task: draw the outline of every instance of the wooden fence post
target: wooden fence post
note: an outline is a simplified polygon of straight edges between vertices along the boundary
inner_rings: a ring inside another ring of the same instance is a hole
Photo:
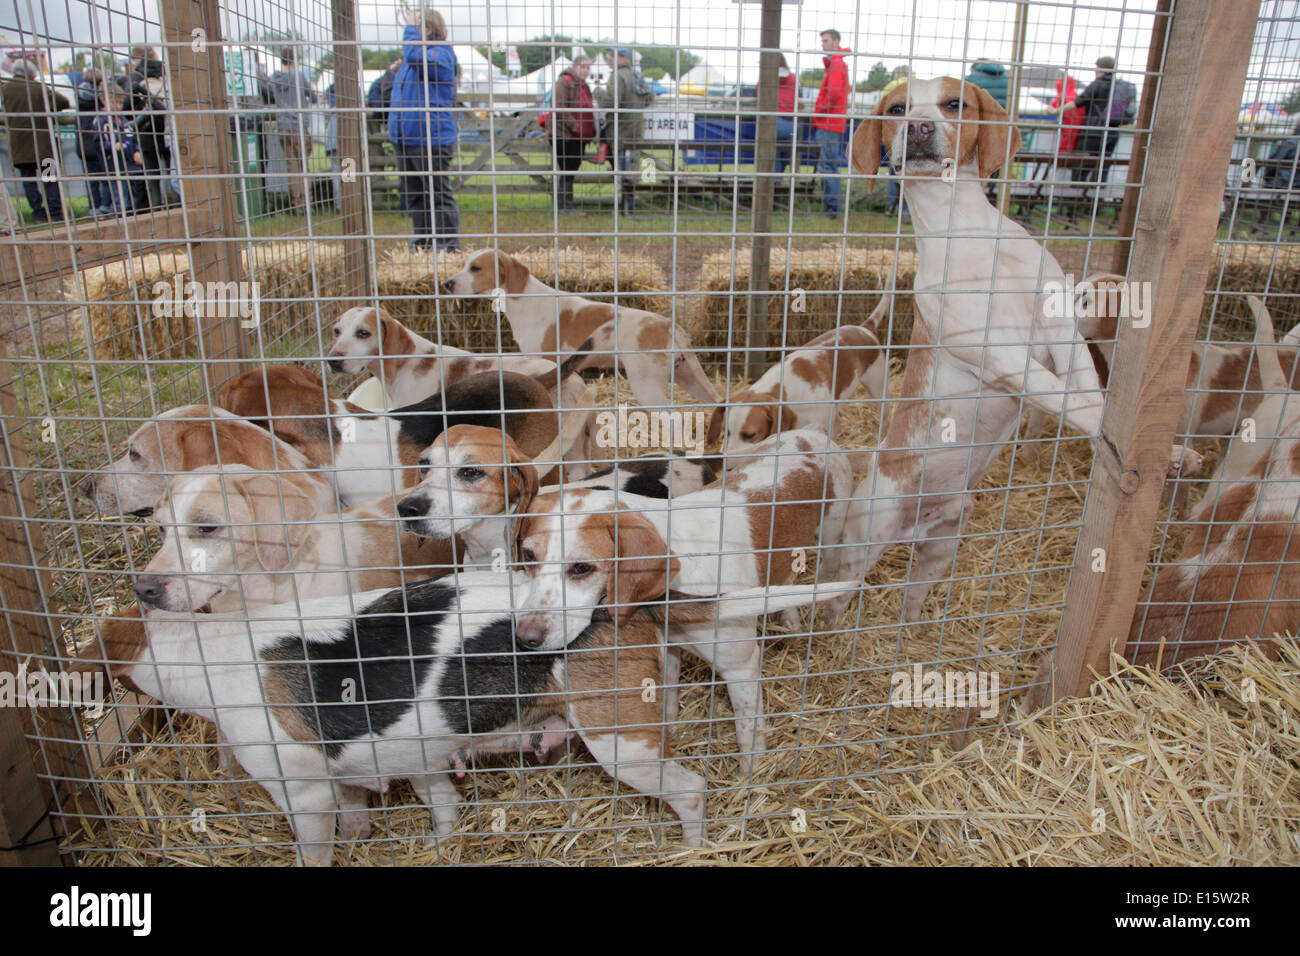
[[[1085,692],[1095,676],[1108,673],[1110,652],[1123,653],[1139,592],[1184,391],[1192,344],[1198,324],[1240,102],[1257,21],[1258,3],[1225,4],[1207,0],[1179,0],[1168,35],[1168,55],[1153,123],[1140,216],[1136,224],[1129,279],[1150,283],[1149,326],[1140,330],[1121,320],[1101,434],[1055,654],[1038,676],[1047,679],[1047,700]],[[1104,572],[1093,571],[1096,561],[1104,561]]]
[[[225,69],[217,0],[160,0],[158,6],[168,57],[177,167],[186,211],[198,214],[187,231],[191,281],[202,284],[217,283],[227,289],[244,279],[236,231],[236,191],[233,187],[230,117],[227,108]],[[220,385],[243,370],[243,361],[249,354],[248,331],[242,328],[240,315],[196,317],[203,364],[201,371],[205,391],[213,401]]]
[[[365,198],[368,187],[368,150],[360,78],[359,48],[356,41],[355,0],[332,0],[332,15],[334,35],[335,93],[338,130],[338,154],[343,164],[350,159],[353,163],[352,175],[341,175],[341,193],[344,275],[339,310],[363,304],[371,289],[369,248],[372,234],[370,207]]]
[[[756,178],[754,183],[752,209],[753,237],[751,249],[750,288],[746,337],[745,374],[750,381],[757,380],[769,363],[768,349],[771,339],[769,325],[771,239],[776,139],[776,111],[778,104],[778,82],[781,12],[781,0],[763,0],[760,40],[761,47],[757,129],[754,153]],[[740,149],[737,144],[737,164]],[[798,145],[792,141],[792,149]]]

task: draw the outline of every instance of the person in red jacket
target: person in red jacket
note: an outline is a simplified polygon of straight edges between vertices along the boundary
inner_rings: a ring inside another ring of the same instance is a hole
[[[794,138],[796,122],[794,116],[798,90],[797,80],[784,55],[781,54],[778,75],[778,116],[776,121],[778,146],[775,169],[778,174],[785,172],[790,161],[791,150],[787,144],[791,144]]]
[[[1086,117],[1086,109],[1078,107],[1062,115],[1059,142],[1059,153],[1067,153],[1075,150],[1079,137],[1080,129]],[[1075,80],[1067,74],[1056,80],[1057,95],[1052,102],[1050,108],[1057,112],[1064,103],[1075,101],[1077,94],[1077,85]]]
[[[580,56],[557,78],[552,97],[552,116],[550,125],[554,133],[557,163],[562,172],[557,178],[557,207],[560,212],[574,212],[574,173],[580,166],[586,144],[596,137],[593,97],[587,82],[591,66],[590,57]]]
[[[839,173],[844,157],[844,139],[847,128],[847,110],[850,88],[848,70],[844,57],[851,51],[840,46],[842,36],[832,28],[820,33],[822,47],[826,54],[823,59],[825,70],[813,113],[814,143],[820,146],[817,173],[822,176],[824,200],[828,219],[839,216],[841,201],[841,187]]]

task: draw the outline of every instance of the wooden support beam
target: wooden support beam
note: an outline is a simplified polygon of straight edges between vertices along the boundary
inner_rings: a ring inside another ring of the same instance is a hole
[[[339,310],[363,304],[371,291],[370,249],[373,233],[370,204],[365,200],[369,180],[365,177],[367,144],[361,87],[360,56],[356,35],[356,0],[332,0],[335,68],[335,98],[337,113],[339,155],[341,164],[352,163],[353,174],[341,176],[341,194],[344,275]]]
[[[755,152],[755,178],[753,187],[750,289],[746,336],[745,375],[752,381],[761,376],[770,361],[766,350],[770,347],[769,326],[771,239],[776,141],[776,112],[778,105],[778,84],[781,12],[782,0],[763,0],[760,40],[760,74]]]
[[[1108,673],[1111,650],[1122,654],[1137,601],[1183,395],[1193,340],[1198,324],[1239,105],[1254,36],[1258,3],[1224,4],[1208,0],[1179,0],[1168,38],[1168,54],[1150,138],[1150,157],[1135,234],[1130,281],[1150,282],[1150,325],[1140,330],[1121,320],[1099,444],[1054,659],[1039,672],[1048,681],[1047,700],[1084,693],[1096,676]],[[1105,558],[1104,574],[1092,570],[1098,553]]]
[[[0,359],[0,605],[4,622],[0,629],[0,670],[15,674],[23,662],[33,657],[28,673],[54,653],[57,636],[44,616],[45,596],[50,593],[48,573],[38,570],[37,556],[45,552],[41,523],[28,517],[37,513],[24,445],[26,421],[18,415],[13,363]],[[0,865],[58,865],[60,861],[53,822],[46,810],[70,794],[73,786],[53,785],[48,780],[85,779],[89,774],[84,760],[79,760],[76,748],[61,741],[77,739],[72,714],[59,708],[0,707],[0,846],[27,848],[0,852]]]
[[[1128,167],[1127,183],[1118,218],[1117,235],[1111,271],[1126,276],[1129,265],[1141,183],[1144,175],[1149,133],[1154,112],[1159,77],[1163,63],[1170,20],[1169,15],[1173,0],[1158,0],[1153,23],[1143,90],[1136,121],[1137,130]]]
[[[158,5],[168,57],[176,159],[185,211],[199,217],[188,221],[188,247],[191,279],[197,283],[228,283],[244,280],[241,259],[231,241],[236,235],[236,191],[233,181],[231,115],[227,110],[226,81],[218,0],[160,0]],[[243,361],[250,354],[249,337],[255,331],[242,328],[240,316],[207,315],[198,319],[204,389],[211,401],[222,383],[245,369]]]

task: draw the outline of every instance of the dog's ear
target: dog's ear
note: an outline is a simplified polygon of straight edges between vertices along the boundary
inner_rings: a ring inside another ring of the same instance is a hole
[[[218,461],[218,446],[220,423],[199,420],[180,423],[178,430],[159,426],[158,433],[160,459],[168,472],[182,472],[219,464],[229,464],[229,461]],[[173,460],[168,447],[168,439],[174,437],[175,447],[179,452],[179,461]],[[214,439],[214,426],[217,431]]]
[[[253,534],[258,562],[267,571],[283,571],[290,566],[290,549],[298,547],[306,537],[310,526],[305,523],[315,516],[312,501],[294,484],[273,475],[227,476],[223,480],[232,483],[246,502],[256,523]]]
[[[785,404],[779,404],[775,406],[776,410],[776,430],[780,432],[788,432],[798,428],[798,414],[792,406]]]
[[[538,470],[531,460],[522,452],[508,434],[505,438],[508,461],[505,468],[507,513],[520,514],[526,513],[537,493],[539,485]]]
[[[522,543],[527,538],[533,519],[531,515],[522,512],[512,516],[513,533],[510,537],[512,552],[512,561],[521,562]]]
[[[499,251],[496,256],[497,262],[497,282],[509,295],[516,295],[522,293],[530,277],[530,271],[520,260]]]
[[[644,516],[632,511],[621,511],[609,516],[609,533],[614,542],[616,559],[609,601],[615,605],[613,614],[620,625],[626,622],[638,605],[663,596],[680,569],[680,563],[657,530]]]
[[[85,649],[83,659],[75,659],[68,664],[66,670],[73,673],[92,673],[103,670],[110,680],[117,677],[141,658],[148,642],[141,609],[137,604],[116,612],[118,618],[94,621],[98,639]],[[133,689],[138,689],[129,680],[123,682]]]
[[[706,443],[711,444],[715,442],[721,437],[726,414],[726,406],[719,406],[713,411],[708,428],[706,439]]]
[[[851,162],[856,171],[864,175],[875,175],[881,164],[880,154],[881,150],[885,99],[893,97],[882,97],[874,113],[862,122],[852,137],[851,148]],[[905,83],[896,89],[905,90]]]
[[[974,91],[979,103],[978,117],[979,123],[976,150],[980,179],[986,179],[1007,163],[1021,149],[1022,139],[1017,128],[1012,124],[1008,112],[984,89],[968,82],[968,87]]]

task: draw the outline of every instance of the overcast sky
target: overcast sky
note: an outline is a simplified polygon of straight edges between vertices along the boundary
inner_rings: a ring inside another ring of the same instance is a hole
[[[664,44],[685,46],[730,77],[756,80],[761,4],[716,0],[444,0],[433,5],[447,18],[454,42],[510,44],[551,32],[629,44]],[[796,71],[822,66],[818,32],[833,25],[855,55],[848,60],[855,79],[865,78],[872,64],[881,59],[890,67],[909,61],[918,76],[964,73],[974,59],[1011,60],[1016,3],[995,0],[814,0],[784,5],[781,46]],[[1102,54],[1116,56],[1120,70],[1144,70],[1155,0],[1082,0],[1078,7],[1056,0],[1030,6],[1025,62],[1069,68],[1078,78],[1091,79],[1093,61]],[[46,48],[55,64],[69,59],[68,49],[103,43],[125,51],[132,43],[160,39],[156,0],[117,0],[88,3],[75,0],[0,0],[0,30],[10,48],[22,42]],[[232,38],[260,30],[296,30],[324,51],[331,39],[329,0],[227,0],[225,33]],[[1289,86],[1300,81],[1300,0],[1264,0],[1252,64],[1255,91],[1261,74]],[[366,45],[395,45],[401,34],[399,4],[358,0],[359,35]]]

